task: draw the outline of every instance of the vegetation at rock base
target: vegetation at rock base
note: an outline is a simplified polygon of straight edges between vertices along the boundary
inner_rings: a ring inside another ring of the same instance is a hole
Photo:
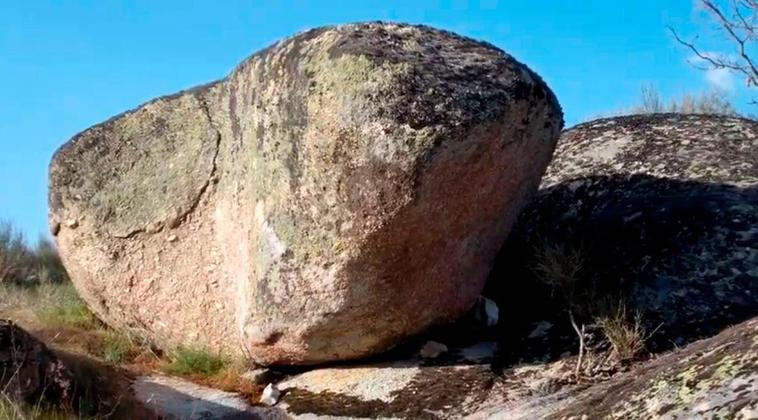
[[[614,288],[601,287],[595,283],[589,273],[590,249],[583,244],[571,245],[551,241],[543,239],[535,248],[532,269],[538,281],[549,288],[551,292],[563,305],[579,343],[578,356],[575,369],[575,378],[579,379],[585,372],[591,372],[594,368],[593,364],[602,364],[611,359],[617,363],[626,363],[640,358],[646,349],[646,342],[656,331],[645,331],[641,313],[635,312],[633,316],[629,316],[624,301],[608,294]],[[588,354],[589,350],[586,342],[588,326],[598,327],[611,349],[606,358]]]
[[[228,364],[228,360],[220,355],[214,354],[205,349],[190,347],[179,347],[169,356],[170,362],[166,365],[165,370],[169,373],[180,375],[195,375],[212,376],[218,373]]]
[[[67,420],[71,418],[69,415],[63,412],[45,408],[40,403],[32,406],[23,406],[12,401],[0,395],[0,419],[7,420]]]
[[[99,322],[96,318],[89,310],[70,283],[60,284],[43,283],[34,287],[33,293],[36,293],[35,306],[35,311],[39,319],[45,324],[54,327],[69,327],[85,329],[94,329],[101,326]]]
[[[142,347],[140,343],[135,341],[135,339],[126,334],[119,333],[114,331],[107,331],[103,338],[102,358],[108,363],[117,364],[125,363],[137,355]]]
[[[618,303],[615,310],[608,314],[600,316],[596,321],[601,330],[612,346],[612,355],[618,362],[627,362],[637,359],[646,350],[645,343],[656,331],[648,332],[643,325],[641,312],[637,312],[630,318],[627,313],[626,306],[622,303]]]

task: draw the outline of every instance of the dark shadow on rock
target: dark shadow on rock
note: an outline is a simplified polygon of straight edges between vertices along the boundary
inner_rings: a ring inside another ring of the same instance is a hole
[[[534,270],[536,250],[545,244],[558,244],[581,251],[585,258],[582,284],[594,301],[604,298],[623,302],[629,311],[639,311],[647,331],[658,330],[648,341],[648,351],[663,351],[714,334],[728,326],[758,315],[758,189],[654,177],[645,175],[588,177],[565,182],[541,191],[524,211],[499,255],[484,294],[499,302],[501,317],[500,348],[507,350],[502,363],[528,359],[556,359],[562,352],[576,350],[576,336],[571,330],[561,297],[538,282]]]
[[[315,369],[336,368],[346,368],[368,366],[382,366],[398,363],[408,363],[424,367],[445,366],[490,365],[494,358],[494,348],[491,356],[482,353],[486,353],[483,348],[477,351],[479,357],[472,357],[466,354],[468,350],[498,341],[499,331],[494,327],[486,327],[479,321],[474,319],[473,310],[462,318],[454,322],[433,327],[423,333],[408,338],[387,350],[364,358],[324,363],[313,366],[285,365],[269,367],[276,379],[301,374]],[[422,358],[419,354],[421,349],[429,340],[444,344],[449,350],[434,358]]]
[[[128,372],[121,368],[81,354],[59,350],[53,351],[71,373],[73,394],[73,409],[81,418],[131,419],[138,418],[146,420],[158,419],[153,413],[143,407],[141,403],[134,399],[129,386],[130,381]]]
[[[249,405],[241,398],[234,394],[200,386],[175,378],[156,376],[138,378],[133,385],[135,397],[147,407],[154,411],[158,418],[174,418],[196,420],[210,419],[237,420],[256,420],[261,419],[272,420],[289,418],[283,411],[277,408],[262,407]]]

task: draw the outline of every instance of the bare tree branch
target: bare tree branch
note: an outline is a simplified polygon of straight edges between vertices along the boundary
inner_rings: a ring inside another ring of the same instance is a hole
[[[744,66],[739,67],[743,73],[747,75],[749,85],[758,85],[758,70],[752,60],[747,54],[745,50],[745,44],[747,39],[740,37],[735,31],[733,27],[733,23],[727,19],[719,8],[711,0],[701,0],[703,5],[715,16],[721,25],[727,32],[737,45],[739,54],[744,61],[747,68]],[[739,7],[735,9],[738,11]]]
[[[691,41],[684,40],[672,26],[667,27],[677,42],[692,52],[706,67],[699,66],[695,63],[690,63],[701,70],[718,69],[724,69],[743,76],[748,87],[758,87],[758,65],[751,55],[751,47],[758,37],[758,0],[730,0],[727,6],[720,6],[715,0],[699,0],[699,3],[723,31],[726,39],[735,46],[735,54],[717,54],[705,52],[696,45],[697,36]],[[756,104],[756,100],[751,103]]]

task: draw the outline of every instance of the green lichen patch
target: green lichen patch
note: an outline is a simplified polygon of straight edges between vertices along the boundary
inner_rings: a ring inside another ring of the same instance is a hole
[[[69,214],[62,217],[77,217],[81,215],[92,218],[93,225],[103,227],[106,232],[117,237],[126,237],[138,232],[181,223],[182,218],[192,209],[210,181],[218,148],[219,135],[212,125],[200,95],[191,93],[155,101],[115,119],[85,131],[57,154],[51,169],[51,184],[57,198],[51,203],[54,212],[65,206]]]

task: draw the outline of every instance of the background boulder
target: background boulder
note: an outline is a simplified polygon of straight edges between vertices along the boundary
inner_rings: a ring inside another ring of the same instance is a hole
[[[538,76],[504,52],[487,44],[423,26],[370,23],[315,29],[284,40],[250,57],[222,81],[153,101],[78,134],[55,155],[50,170],[51,226],[74,284],[99,317],[118,328],[138,328],[163,345],[187,344],[247,356],[261,364],[310,363],[359,357],[383,350],[429,326],[454,320],[470,308],[479,295],[496,254],[524,202],[536,188],[553,151],[563,118],[555,97]]]
[[[648,351],[663,350],[720,332],[725,327],[758,315],[758,139],[758,123],[746,119],[717,116],[663,114],[610,118],[582,124],[564,132],[537,197],[526,207],[500,255],[487,290],[505,308],[503,317],[514,334],[526,336],[536,321],[549,320],[568,329],[563,300],[539,283],[534,268],[541,250],[548,245],[578,252],[584,261],[579,276],[584,295],[582,322],[590,324],[608,308],[598,302],[610,303],[610,310],[623,304],[630,319],[639,312],[648,333],[655,331],[647,343]],[[554,357],[567,349],[558,345],[551,350]],[[528,338],[524,338],[523,345],[539,345]],[[566,337],[575,345],[569,329]]]

